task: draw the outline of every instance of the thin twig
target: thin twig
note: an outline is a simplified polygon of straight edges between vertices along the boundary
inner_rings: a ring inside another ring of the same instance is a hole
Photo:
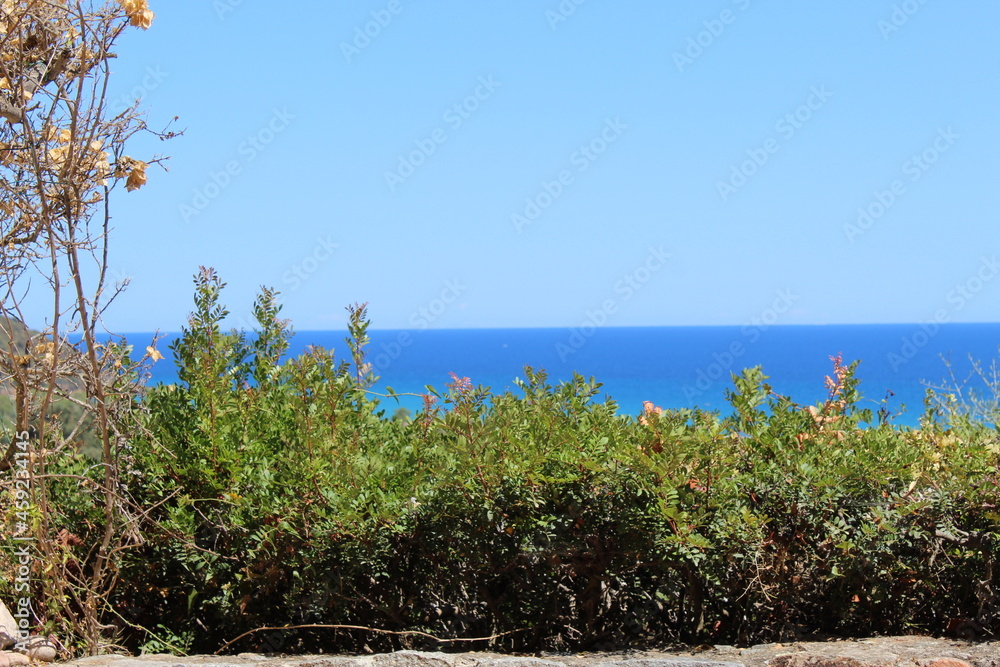
[[[305,624],[301,625],[294,625],[261,627],[248,631],[225,643],[214,654],[219,654],[234,643],[247,636],[260,631],[285,630],[310,628],[333,629],[352,629],[399,636],[413,635],[427,638],[439,643],[488,641],[519,632],[525,632],[527,628],[509,631],[485,637],[443,639],[422,631],[395,631],[363,626],[336,624]]]

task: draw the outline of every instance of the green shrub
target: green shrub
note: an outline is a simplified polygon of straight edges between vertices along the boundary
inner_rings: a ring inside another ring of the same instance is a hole
[[[442,392],[428,392],[424,409],[408,420],[386,416],[364,355],[368,328],[363,305],[350,308],[349,362],[319,348],[285,360],[291,328],[279,318],[274,293],[265,289],[255,305],[256,333],[222,332],[221,281],[209,270],[196,279],[196,309],[173,351],[181,383],[150,388],[144,398],[145,428],[133,445],[135,473],[122,482],[148,512],[142,547],[123,553],[115,601],[124,644],[135,649],[209,651],[246,632],[274,626],[339,625],[428,633],[443,639],[491,637],[474,643],[443,643],[444,648],[487,648],[522,651],[693,642],[744,643],[779,640],[802,634],[941,633],[959,626],[999,630],[993,571],[997,555],[998,449],[983,438],[970,439],[930,421],[920,430],[900,428],[858,407],[861,396],[853,368],[835,358],[827,402],[805,407],[772,393],[760,368],[734,377],[730,417],[696,410],[663,411],[648,404],[640,418],[619,414],[614,401],[595,402],[600,385],[579,376],[553,387],[543,372],[527,368],[518,392],[498,394],[456,376]],[[351,651],[438,647],[422,634],[385,634],[350,628],[302,627],[249,634],[228,648],[233,651]]]

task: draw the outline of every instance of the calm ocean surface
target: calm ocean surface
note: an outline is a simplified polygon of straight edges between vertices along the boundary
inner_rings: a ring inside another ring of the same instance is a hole
[[[390,330],[370,331],[369,359],[380,378],[377,392],[390,385],[396,392],[423,393],[427,384],[443,390],[451,372],[498,392],[514,388],[513,378],[524,377],[523,366],[547,370],[551,384],[571,377],[574,371],[603,383],[602,393],[616,400],[622,413],[638,414],[645,399],[665,408],[696,407],[730,413],[723,391],[732,387],[730,373],[761,364],[774,390],[804,404],[825,400],[824,376],[832,372],[830,356],[842,352],[845,362],[861,360],[858,370],[865,405],[876,410],[891,391],[888,406],[895,413],[907,409],[894,420],[899,424],[917,425],[927,382],[938,383],[948,375],[943,358],[950,359],[959,378],[970,371],[969,357],[989,363],[998,358],[1000,324],[945,324],[941,325],[851,325],[744,327],[654,327],[578,329],[542,329]],[[305,331],[296,333],[291,345],[294,354],[313,344],[333,349],[338,359],[350,356],[342,331]],[[155,365],[152,382],[176,382],[176,371],[168,347],[170,335],[157,346],[166,358]],[[151,333],[127,334],[128,341],[141,350],[151,338]],[[405,397],[398,405],[417,411],[421,399]],[[386,399],[382,405],[390,415],[398,404]]]

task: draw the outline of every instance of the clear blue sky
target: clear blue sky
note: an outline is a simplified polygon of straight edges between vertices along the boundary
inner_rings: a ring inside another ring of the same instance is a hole
[[[170,142],[137,140],[131,155],[170,154],[169,172],[151,168],[148,185],[135,193],[115,192],[112,275],[132,278],[128,291],[105,315],[111,331],[178,330],[192,306],[192,276],[200,265],[214,266],[229,285],[224,295],[235,326],[246,320],[259,285],[275,286],[297,330],[343,328],[347,303],[368,301],[374,328],[579,326],[589,320],[609,326],[745,324],[763,316],[779,324],[921,322],[941,315],[954,322],[997,321],[1000,310],[997,219],[1000,142],[1000,5],[994,2],[722,0],[707,2],[564,0],[448,3],[429,0],[303,1],[290,6],[235,0],[160,2],[150,31],[131,30],[119,45],[112,99],[141,93],[155,128],[177,115],[185,136]]]

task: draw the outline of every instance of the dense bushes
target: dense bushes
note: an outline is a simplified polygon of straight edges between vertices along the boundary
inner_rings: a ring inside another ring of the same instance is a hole
[[[735,378],[730,418],[698,411],[661,411],[649,404],[640,419],[619,414],[614,402],[595,402],[599,386],[580,377],[553,387],[542,372],[526,369],[520,394],[494,395],[458,376],[410,422],[390,419],[368,388],[373,380],[363,358],[367,325],[363,306],[351,309],[350,364],[319,348],[283,362],[289,330],[279,318],[273,294],[265,290],[255,306],[260,330],[251,337],[221,331],[220,283],[210,271],[197,278],[196,312],[174,350],[181,384],[152,387],[143,398],[146,432],[126,449],[132,473],[122,483],[147,512],[141,547],[122,553],[115,603],[123,644],[154,650],[209,651],[256,627],[344,625],[429,633],[442,638],[493,637],[450,647],[525,650],[677,642],[747,643],[810,633],[996,632],[1000,627],[994,568],[998,552],[998,442],[993,428],[966,423],[960,435],[930,414],[920,430],[901,429],[857,406],[860,397],[852,368],[835,361],[826,404],[804,407],[771,393],[759,368]],[[420,634],[382,634],[358,629],[311,627],[251,633],[228,648],[235,651],[358,650],[438,646]]]

